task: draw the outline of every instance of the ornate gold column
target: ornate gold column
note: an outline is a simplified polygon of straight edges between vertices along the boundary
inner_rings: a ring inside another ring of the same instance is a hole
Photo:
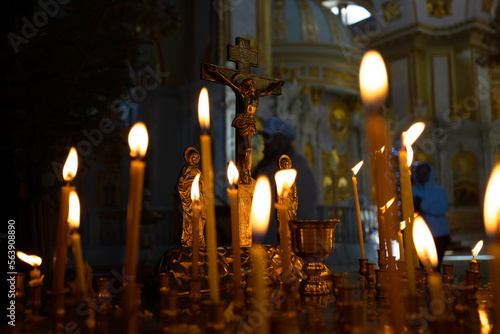
[[[271,31],[271,0],[257,0],[255,3],[256,9],[255,22],[256,26],[257,40],[258,49],[260,58],[260,62],[259,66],[264,72],[268,73],[272,73],[272,54]]]

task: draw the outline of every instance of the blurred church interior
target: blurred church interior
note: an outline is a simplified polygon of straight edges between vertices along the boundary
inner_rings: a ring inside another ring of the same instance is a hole
[[[495,0],[337,0],[154,0],[142,1],[125,0],[51,1],[44,7],[34,1],[17,1],[5,14],[2,76],[4,185],[9,196],[5,211],[17,224],[17,249],[41,256],[45,264],[51,263],[62,179],[60,174],[70,146],[76,146],[81,161],[75,182],[82,206],[81,233],[85,258],[97,273],[123,264],[129,169],[128,130],[137,121],[145,122],[150,135],[143,200],[139,264],[146,276],[165,251],[180,244],[181,214],[174,195],[177,178],[184,161],[183,150],[190,146],[199,148],[198,95],[202,87],[209,88],[215,176],[218,245],[230,245],[230,232],[226,164],[235,157],[235,133],[231,125],[235,111],[235,96],[229,87],[200,80],[200,64],[204,62],[234,68],[235,64],[227,59],[227,46],[240,37],[252,40],[251,48],[259,51],[259,66],[251,72],[286,80],[281,96],[262,97],[256,117],[258,129],[271,116],[283,117],[297,129],[296,150],[307,158],[318,188],[318,218],[339,218],[342,222],[336,231],[336,250],[328,262],[335,270],[356,270],[359,256],[350,169],[360,160],[366,161],[358,176],[366,241],[375,255],[377,231],[369,157],[364,129],[365,113],[360,97],[358,75],[363,52],[376,48],[385,60],[389,81],[389,92],[384,115],[390,126],[394,159],[401,145],[401,132],[417,121],[424,121],[427,128],[414,146],[416,162],[427,161],[434,165],[436,182],[445,188],[450,204],[448,215],[452,239],[449,254],[468,254],[476,241],[485,238],[482,208],[487,181],[494,164],[500,161],[500,69],[495,61],[499,28],[493,24],[497,6]],[[253,166],[262,158],[263,139],[255,135]]]

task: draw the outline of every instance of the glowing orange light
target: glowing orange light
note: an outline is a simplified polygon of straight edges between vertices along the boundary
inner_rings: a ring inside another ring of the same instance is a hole
[[[235,185],[237,182],[239,177],[239,173],[238,170],[233,162],[234,161],[230,161],[228,165],[227,172],[228,182],[229,180],[230,185]]]
[[[493,236],[497,233],[498,226],[500,218],[499,211],[500,213],[500,198],[499,194],[500,190],[500,162],[495,167],[490,177],[486,191],[485,195],[484,206],[484,217],[485,229],[488,235]]]
[[[418,256],[420,260],[428,270],[432,270],[432,266],[433,267],[437,266],[438,262],[437,253],[434,241],[431,233],[425,221],[421,216],[417,216],[414,221],[413,228],[413,235],[414,245]]]
[[[78,155],[77,150],[73,147],[72,146],[69,153],[64,165],[62,175],[63,173],[63,179],[68,182],[70,182],[75,176],[77,172],[78,166]]]
[[[294,169],[286,169],[276,172],[275,177],[275,178],[278,196],[280,196],[285,193],[290,189],[294,182],[297,174],[297,171]]]
[[[473,258],[474,257],[476,257],[479,253],[481,250],[483,246],[483,240],[480,240],[471,251],[472,251]]]
[[[139,157],[141,158],[145,156],[147,150],[148,144],[148,134],[146,126],[141,122],[137,122],[131,129],[129,133],[128,139],[130,150],[130,155],[133,157]]]
[[[410,167],[413,160],[413,152],[412,145],[418,138],[421,134],[425,128],[425,124],[422,122],[417,122],[412,125],[407,131],[402,133],[402,138],[403,144],[406,148],[407,154],[407,163]]]
[[[361,161],[355,166],[351,169],[353,173],[353,175],[356,175],[362,166],[364,162],[363,160]]]
[[[406,221],[401,221],[400,224],[400,230],[404,230],[406,227]]]
[[[266,234],[269,222],[271,205],[271,192],[269,180],[264,176],[262,176],[257,179],[252,203],[251,208],[250,217],[250,221],[254,235],[262,237]]]
[[[380,208],[381,210],[381,212],[383,215],[394,202],[395,201],[395,197],[394,197],[390,199],[384,206]]]
[[[200,173],[198,173],[193,180],[193,182],[191,188],[191,198],[193,202],[196,201],[198,201],[200,197],[199,192],[199,185]]]
[[[68,222],[70,229],[78,229],[80,224],[80,203],[79,198],[76,192],[75,191],[71,191],[69,197],[69,207]]]
[[[29,264],[35,268],[41,265],[42,261],[43,260],[39,257],[35,255],[28,255],[23,252],[19,251],[16,252],[18,258],[23,261]]]
[[[203,131],[206,132],[210,126],[209,102],[208,90],[204,87],[201,91],[199,96],[198,109],[198,114],[200,126]]]
[[[380,54],[376,51],[371,50],[364,54],[360,67],[359,80],[361,96],[364,104],[376,106],[382,106],[386,99],[388,88],[388,81],[386,67],[383,59]]]

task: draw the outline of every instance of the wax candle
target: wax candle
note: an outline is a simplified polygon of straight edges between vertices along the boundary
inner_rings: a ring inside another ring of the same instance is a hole
[[[139,160],[146,155],[148,143],[148,135],[147,130],[144,124],[139,122],[132,127],[129,133],[128,139],[131,157],[136,158],[130,162],[130,175],[129,194],[127,210],[127,228],[126,239],[125,262],[124,273],[125,271],[125,288],[123,298],[123,305],[127,313],[132,310],[135,297],[134,289],[137,272],[137,263],[139,243],[140,226],[144,179],[145,162]]]
[[[500,162],[495,167],[491,175],[486,189],[483,212],[484,214],[484,221],[486,233],[491,237],[494,237],[494,241],[490,245],[488,249],[489,253],[493,258],[490,263],[489,269],[490,271],[490,279],[496,288],[494,290],[494,305],[498,305],[494,309],[494,328],[500,328],[500,307],[498,306],[500,303],[500,280],[500,197],[498,193],[500,189]]]
[[[215,214],[215,207],[214,184],[211,149],[211,138],[208,134],[210,124],[208,90],[204,87],[200,93],[198,108],[200,126],[202,130],[202,134],[200,137],[201,149],[202,171],[205,183],[206,203],[207,210],[206,227],[206,237],[208,257],[208,275],[210,294],[212,302],[220,302],[220,297],[218,275],[216,227]]]
[[[29,272],[30,279],[29,283],[28,281],[29,286],[41,285],[43,282],[43,276],[41,275],[41,271],[37,268],[41,265],[42,261],[43,260],[39,257],[35,255],[30,255],[23,253],[25,252],[17,251],[16,254],[18,258],[27,263],[30,264],[33,268],[34,269]]]
[[[76,279],[78,287],[81,293],[82,299],[85,300],[87,296],[87,290],[85,284],[85,276],[83,260],[83,256],[81,244],[81,238],[78,230],[80,223],[80,204],[78,196],[75,191],[71,191],[69,197],[69,211],[67,219],[67,222],[71,231],[71,239],[72,251],[75,264],[76,272]]]
[[[400,258],[401,261],[405,261],[404,247],[403,244],[403,236],[402,232],[405,228],[406,224],[405,220],[400,223],[400,228],[398,231],[398,242],[399,246]]]
[[[199,193],[199,184],[200,174],[197,174],[193,181],[191,188],[192,210],[193,214],[192,227],[192,280],[197,280],[199,272],[198,266],[200,238],[199,225],[200,217],[200,213],[201,207],[199,201],[200,196]]]
[[[283,169],[275,173],[275,179],[278,197],[279,201],[276,205],[279,214],[280,232],[280,244],[282,251],[282,268],[283,282],[287,281],[286,278],[290,273],[291,267],[291,256],[290,243],[288,229],[289,229],[288,224],[289,220],[287,203],[286,199],[290,190],[294,183],[297,173],[296,169]]]
[[[363,161],[360,161],[356,166],[352,168],[353,175],[352,178],[353,189],[357,220],[358,230],[359,241],[360,245],[360,249],[361,259],[365,259],[364,242],[363,231],[360,214],[360,209],[358,193],[356,175],[363,164]]]
[[[69,193],[76,189],[70,185],[71,180],[75,177],[78,167],[78,155],[76,149],[72,147],[69,153],[63,168],[63,178],[67,183],[61,187],[61,194],[58,223],[56,233],[56,241],[53,260],[53,266],[52,289],[53,292],[59,292],[64,289],[65,277],[65,272],[67,261],[67,255],[69,232],[67,220],[68,214]]]
[[[374,174],[376,201],[378,209],[379,225],[379,241],[381,253],[392,255],[391,238],[392,215],[388,212],[386,220],[381,211],[386,202],[395,195],[395,180],[391,179],[392,172],[389,163],[388,151],[391,152],[392,145],[389,133],[389,127],[383,116],[383,107],[387,97],[388,87],[388,78],[384,60],[377,51],[369,50],[363,57],[360,67],[359,78],[361,98],[368,113],[366,120],[366,136],[371,147]],[[389,261],[389,296],[392,315],[391,319],[394,331],[399,332],[404,330],[402,311],[398,306],[400,302],[399,282],[396,271],[395,264]]]
[[[238,199],[238,190],[236,186],[239,176],[238,170],[231,160],[229,164],[228,163],[227,174],[228,180],[231,186],[232,187],[227,189],[227,190],[230,201],[231,225],[232,240],[233,258],[234,287],[239,287],[241,284],[241,256],[239,228],[239,224]]]
[[[254,328],[254,333],[263,334],[269,333],[269,314],[263,311],[268,298],[265,289],[265,280],[264,273],[266,264],[266,255],[265,250],[262,246],[262,241],[267,231],[269,221],[271,205],[271,191],[269,181],[264,175],[257,179],[250,214],[250,223],[252,227],[253,237],[253,244],[251,250],[251,257],[253,265],[253,284],[255,312],[261,313],[262,321]]]
[[[421,216],[417,216],[414,221],[412,232],[413,234],[414,245],[418,256],[420,260],[426,269],[427,273],[427,280],[431,309],[435,303],[441,301],[442,285],[442,279],[440,275],[432,270],[438,263],[437,252],[432,235],[427,225]],[[443,314],[443,311],[435,315],[439,316]]]
[[[414,208],[411,181],[411,172],[409,167],[411,166],[413,159],[413,152],[412,145],[418,138],[425,128],[425,124],[421,122],[417,122],[410,127],[407,131],[402,133],[402,145],[399,154],[400,185],[401,189],[402,214],[408,228],[404,229],[405,247],[405,256],[407,264],[407,268],[411,268],[408,272],[408,278],[410,293],[413,296],[416,292],[416,285],[414,272],[412,268],[416,267],[416,262],[414,258],[414,250],[412,236],[412,227],[414,215]]]
[[[471,262],[477,262],[477,260],[475,258],[479,253],[481,250],[483,246],[483,240],[480,240],[471,251],[472,253],[472,257]]]

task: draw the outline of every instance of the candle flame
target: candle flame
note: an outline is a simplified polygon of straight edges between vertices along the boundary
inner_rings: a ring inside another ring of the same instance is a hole
[[[200,126],[201,127],[203,132],[207,132],[210,125],[209,104],[209,98],[207,89],[204,86],[201,91],[199,96],[198,109],[198,114]]]
[[[418,138],[424,130],[426,125],[422,122],[416,122],[405,132],[403,132],[403,144],[404,146],[413,145],[413,144]]]
[[[69,209],[68,218],[67,220],[69,225],[71,229],[78,229],[80,224],[80,203],[78,195],[75,191],[71,191],[69,197]]]
[[[72,181],[75,176],[77,172],[78,166],[78,155],[77,150],[73,147],[72,146],[68,155],[62,171],[63,177],[64,180],[68,182]]]
[[[239,177],[239,173],[238,170],[233,162],[234,161],[230,161],[228,165],[227,172],[227,174],[228,180],[231,186],[235,185],[237,182]]]
[[[27,263],[36,268],[37,267],[41,265],[42,261],[42,260],[39,256],[33,255],[28,255],[23,252],[19,251],[17,251],[17,257],[21,260]]]
[[[404,230],[406,227],[406,221],[401,221],[400,224],[400,230]]]
[[[412,146],[413,144],[418,138],[421,134],[425,128],[425,124],[422,122],[417,122],[412,125],[407,131],[402,133],[402,140],[403,144],[406,148],[407,154],[407,165],[410,167],[413,160],[413,151]]]
[[[200,173],[198,173],[193,180],[193,182],[191,186],[191,198],[193,202],[196,201],[198,201],[200,197],[199,192],[199,185]]]
[[[278,196],[285,195],[287,191],[291,188],[296,178],[297,172],[295,169],[284,169],[277,172],[276,171],[275,178]]]
[[[353,173],[353,175],[356,175],[362,166],[364,162],[363,160],[361,161],[355,166],[351,169]]]
[[[269,180],[264,176],[262,176],[257,179],[252,203],[251,207],[250,218],[250,222],[254,235],[263,237],[266,234],[269,222],[271,205],[271,192]]]
[[[500,218],[499,212],[500,210],[500,197],[498,193],[500,189],[500,162],[495,167],[489,179],[485,195],[484,206],[484,217],[485,229],[488,235],[496,235]]]
[[[394,202],[395,200],[395,196],[391,198],[384,206],[380,208],[383,215],[385,213]]]
[[[146,126],[141,122],[137,122],[131,129],[129,133],[128,139],[130,150],[130,155],[133,157],[137,157],[141,158],[145,156],[147,150],[148,144],[148,134]]]
[[[491,327],[489,321],[488,314],[485,310],[480,308],[479,310],[478,308],[479,317],[481,325],[481,334],[486,334],[490,333]]]
[[[420,260],[424,265],[428,269],[437,266],[438,262],[437,253],[434,241],[431,233],[424,219],[420,216],[415,218],[413,226],[413,235],[414,245],[418,256]]]
[[[377,51],[371,50],[364,54],[360,67],[359,80],[361,96],[364,104],[379,106],[385,102],[387,96],[388,84],[388,80],[385,63],[381,56]]]
[[[483,240],[480,240],[471,251],[472,251],[473,258],[474,257],[476,257],[479,253],[481,250],[483,246]]]

